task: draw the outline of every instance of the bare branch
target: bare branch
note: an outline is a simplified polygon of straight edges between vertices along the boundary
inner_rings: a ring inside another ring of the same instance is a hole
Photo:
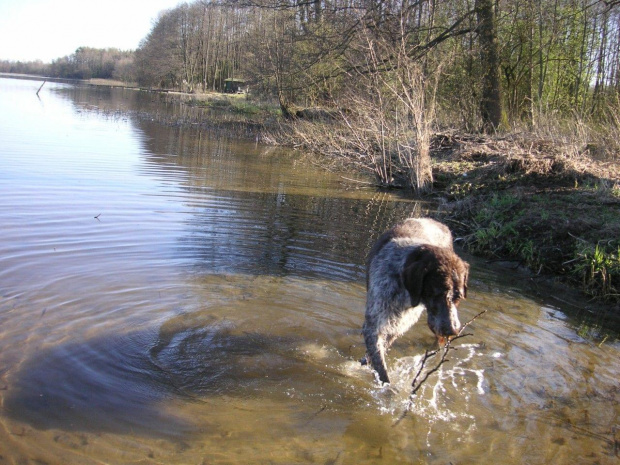
[[[479,317],[488,311],[486,310],[484,310],[476,315],[462,326],[457,336],[457,337],[461,336],[461,335],[466,327],[468,326]],[[452,340],[456,339],[456,337],[453,339]]]

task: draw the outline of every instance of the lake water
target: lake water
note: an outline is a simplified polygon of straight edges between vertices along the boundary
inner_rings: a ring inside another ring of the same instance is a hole
[[[461,306],[461,322],[484,310],[489,311],[470,326],[474,336],[457,341],[457,349],[416,395],[410,411],[402,417],[421,356],[435,341],[425,324],[419,324],[397,342],[388,357],[393,386],[381,389],[368,369],[357,363],[365,352],[360,334],[365,302],[364,255],[382,230],[407,215],[428,213],[432,206],[379,192],[320,168],[289,152],[217,135],[200,127],[162,125],[160,119],[189,110],[148,93],[47,83],[36,97],[40,82],[0,78],[0,464],[198,464],[293,463],[346,464],[376,463],[455,464],[618,463],[620,444],[620,344],[614,334],[601,341],[575,315],[568,295],[550,301],[555,291],[542,289],[543,297],[535,297],[521,275],[467,256],[473,266],[468,298]]]

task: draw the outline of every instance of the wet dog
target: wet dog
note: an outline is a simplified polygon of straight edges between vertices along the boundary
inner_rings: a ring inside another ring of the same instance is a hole
[[[378,374],[381,383],[390,383],[384,356],[397,337],[405,333],[419,318],[422,312],[426,309],[428,326],[439,339],[457,335],[460,328],[457,309],[460,300],[466,298],[469,265],[454,253],[451,232],[446,226],[434,220],[425,218],[410,218],[390,229],[378,239],[369,252],[367,263],[367,297],[365,319],[362,331],[367,349],[366,360]]]

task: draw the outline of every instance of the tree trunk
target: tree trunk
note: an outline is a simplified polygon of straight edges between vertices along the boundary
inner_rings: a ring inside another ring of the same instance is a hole
[[[481,66],[483,74],[482,81],[482,89],[481,112],[483,123],[483,130],[486,132],[493,132],[498,129],[501,121],[502,111],[500,78],[499,67],[499,56],[497,40],[497,34],[494,9],[493,0],[476,0],[475,5],[478,23],[478,36],[480,48],[481,62]]]
[[[291,120],[297,118],[293,107],[285,96],[283,91],[278,87],[278,100],[282,114],[285,119]]]

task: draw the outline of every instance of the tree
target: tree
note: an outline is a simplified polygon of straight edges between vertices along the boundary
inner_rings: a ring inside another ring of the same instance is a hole
[[[478,21],[478,35],[480,47],[480,57],[482,73],[482,81],[481,112],[483,124],[483,130],[486,132],[492,132],[498,129],[501,121],[502,113],[501,86],[499,72],[499,58],[496,23],[493,0],[476,0],[475,8]]]
[[[436,76],[439,69],[447,63],[436,89],[437,116],[453,124],[456,120],[464,128],[496,132],[505,116],[507,122],[524,120],[535,125],[543,112],[568,116],[576,111],[583,116],[603,115],[607,111],[608,93],[620,87],[620,2],[589,0],[457,0],[450,2],[419,0],[196,0],[163,13],[136,53],[136,66],[141,84],[190,90],[222,90],[225,79],[242,76],[255,92],[277,100],[285,116],[294,116],[296,106],[348,106],[344,100],[365,76],[377,73],[375,82],[382,85],[396,78],[399,67],[415,64],[423,76]],[[77,74],[76,64],[68,60],[57,64]],[[369,40],[377,54],[375,63],[368,60]]]
[[[172,9],[162,13],[150,32],[140,45],[135,55],[137,80],[141,85],[168,88],[179,87],[183,80],[183,61],[181,51],[179,35],[180,13],[178,9]]]

